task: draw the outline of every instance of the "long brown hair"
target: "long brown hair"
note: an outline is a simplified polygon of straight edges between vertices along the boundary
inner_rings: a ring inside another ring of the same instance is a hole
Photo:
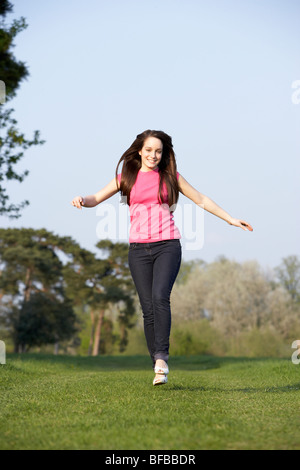
[[[117,178],[119,165],[123,162],[120,185],[120,189],[121,195],[126,197],[127,204],[130,205],[130,192],[136,180],[139,171],[142,166],[141,157],[139,153],[143,147],[145,140],[149,137],[154,137],[160,139],[163,145],[163,151],[161,160],[158,165],[160,180],[159,178],[158,200],[161,204],[163,201],[163,183],[165,183],[168,194],[168,205],[170,207],[177,203],[179,195],[179,187],[177,179],[177,168],[173,146],[171,137],[162,131],[151,130],[147,130],[136,136],[135,140],[122,156],[119,161],[116,170],[116,180]]]

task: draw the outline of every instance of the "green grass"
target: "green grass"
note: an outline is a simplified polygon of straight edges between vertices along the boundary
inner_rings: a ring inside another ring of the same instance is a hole
[[[264,359],[220,358],[208,356],[175,357],[170,360],[169,384],[158,387],[152,387],[153,374],[149,359],[143,356],[100,357],[94,358],[29,354],[25,355],[7,355],[7,364],[0,366],[0,416],[1,422],[0,449],[70,449],[141,450],[250,449],[300,449],[300,366],[294,365],[290,359]]]

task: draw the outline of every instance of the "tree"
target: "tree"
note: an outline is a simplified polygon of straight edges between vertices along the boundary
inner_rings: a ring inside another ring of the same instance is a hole
[[[67,295],[72,300],[73,304],[79,307],[84,311],[89,308],[91,320],[90,344],[88,354],[98,355],[101,330],[104,317],[104,312],[108,302],[106,290],[103,285],[103,279],[107,276],[113,275],[110,263],[106,260],[97,259],[95,255],[87,250],[85,250],[78,246],[74,246],[71,257],[63,268],[64,282]]]
[[[58,341],[74,335],[76,318],[72,313],[70,303],[64,289],[63,264],[60,258],[62,253],[66,258],[76,244],[68,237],[60,237],[44,229],[22,229],[0,229],[0,292],[2,297],[0,307],[1,322],[10,333],[15,343],[15,351],[22,350],[33,345],[43,344],[47,337],[52,344],[54,335]],[[45,335],[45,330],[42,326],[44,322],[54,330]],[[69,320],[65,324],[62,316]]]
[[[56,344],[62,341],[70,339],[77,331],[75,326],[76,318],[70,301],[66,299],[58,300],[55,296],[39,292],[32,295],[28,301],[24,303],[20,311],[17,322],[14,329],[15,342],[19,347],[19,351],[26,352],[32,347],[50,344]]]
[[[174,339],[177,348],[190,352],[198,341],[205,339],[208,345],[211,340],[211,332],[219,335],[218,342],[221,353],[256,355],[261,354],[280,354],[286,350],[286,345],[291,343],[299,334],[299,326],[300,304],[299,299],[300,277],[299,261],[294,255],[285,259],[277,271],[277,283],[273,273],[272,277],[260,268],[256,261],[239,263],[220,257],[215,262],[205,265],[199,264],[188,274],[184,283],[180,282],[175,284],[172,294],[172,311],[175,325],[180,325],[174,333]],[[203,332],[202,338],[198,334],[198,328]]]
[[[271,288],[260,268],[256,262],[247,262],[240,264],[223,257],[207,265],[199,264],[198,268],[193,270],[184,284],[175,285],[172,297],[174,303],[173,314],[182,320],[198,320],[206,317],[216,329],[228,337],[234,337],[242,331],[263,327],[272,316],[272,310],[268,307],[269,295]]]
[[[289,294],[294,302],[300,302],[300,261],[297,256],[293,255],[287,257],[283,259],[281,265],[275,269],[278,278],[280,283],[286,290]]]
[[[19,161],[23,158],[25,150],[32,146],[44,144],[44,140],[40,140],[40,131],[35,131],[32,139],[28,139],[17,129],[17,122],[12,116],[14,109],[5,109],[4,104],[0,104],[0,128],[1,132],[0,139],[0,215],[7,215],[11,218],[18,218],[22,209],[30,203],[26,200],[16,204],[9,203],[9,196],[5,187],[5,182],[11,180],[22,182],[28,174],[28,169],[19,174],[15,168]],[[10,26],[5,25],[5,18],[7,14],[12,12],[13,8],[12,4],[6,0],[2,0],[0,7],[0,79],[5,83],[6,93],[6,101],[10,100],[16,96],[16,92],[20,86],[21,82],[29,76],[29,72],[24,62],[16,60],[12,52],[14,46],[13,41],[17,34],[27,28],[26,20],[23,17],[18,20],[14,20]]]
[[[124,351],[127,345],[128,329],[134,326],[132,320],[136,311],[135,308],[134,299],[136,292],[135,287],[130,272],[128,262],[128,244],[124,243],[114,243],[109,240],[102,240],[96,244],[98,249],[102,250],[106,256],[112,270],[112,275],[107,277],[103,281],[103,285],[106,290],[106,299],[108,303],[108,307],[114,305],[118,306],[117,310],[118,312],[117,320],[119,324],[120,333],[119,338],[119,348],[120,352]]]
[[[120,243],[115,244],[108,240],[103,240],[96,245],[101,251],[100,259],[94,254],[77,246],[73,246],[72,255],[63,269],[65,288],[68,297],[73,303],[84,311],[89,311],[91,321],[90,340],[88,354],[95,356],[106,351],[106,342],[118,341],[120,351],[124,350],[127,344],[127,330],[132,326],[131,319],[135,312],[133,297],[135,292],[127,261],[128,253],[128,245]],[[112,328],[117,323],[119,327],[119,334],[113,334]]]
[[[205,317],[205,298],[207,294],[206,267],[205,263],[199,262],[199,264],[194,266],[191,270],[191,264],[187,265],[183,263],[184,269],[185,267],[182,277],[176,280],[171,296],[172,310],[173,317],[178,319],[181,322],[195,321]]]

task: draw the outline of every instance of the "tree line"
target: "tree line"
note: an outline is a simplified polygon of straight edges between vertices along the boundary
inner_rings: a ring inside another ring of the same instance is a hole
[[[79,352],[82,340],[89,341],[84,353],[91,355],[110,352],[126,352],[130,336],[135,343],[134,331],[139,332],[142,338],[142,314],[128,264],[128,244],[102,240],[96,244],[97,254],[83,248],[70,237],[62,237],[43,229],[0,229],[0,339],[10,339],[16,352],[25,352],[51,344],[56,353],[66,351],[66,344],[74,353]],[[282,259],[281,265],[272,271],[264,272],[256,261],[240,263],[221,257],[211,263],[198,260],[183,262],[171,296],[173,322],[171,340],[172,354],[196,354],[205,353],[258,355],[263,353],[280,354],[283,343],[289,348],[291,342],[300,336],[299,320],[300,316],[300,262],[296,255]],[[135,344],[131,344],[130,349],[134,351]]]
[[[300,338],[300,259],[293,255],[283,259],[280,265],[272,270],[263,270],[256,260],[240,263],[221,257],[215,261],[208,264],[202,261],[191,262],[185,275],[180,283],[175,284],[172,296],[173,328],[173,353],[185,354],[192,353],[231,354],[252,356],[265,355],[289,355],[292,341]]]

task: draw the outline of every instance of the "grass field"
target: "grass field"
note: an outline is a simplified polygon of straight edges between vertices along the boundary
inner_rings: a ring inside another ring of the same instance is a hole
[[[300,449],[300,367],[285,359],[262,359],[220,358],[208,356],[175,357],[170,360],[169,384],[158,387],[152,387],[153,374],[148,357],[141,356],[99,357],[95,358],[25,354],[27,355],[7,355],[7,364],[0,366],[0,414],[1,420],[0,449],[55,449],[70,450],[74,449],[137,450],[254,449]]]

